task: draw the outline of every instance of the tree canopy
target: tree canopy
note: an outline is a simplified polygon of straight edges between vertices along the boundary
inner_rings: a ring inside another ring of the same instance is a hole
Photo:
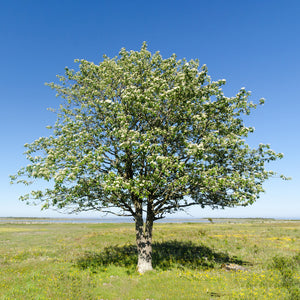
[[[103,60],[98,64],[84,60],[75,60],[79,65],[78,71],[65,68],[65,76],[59,76],[59,82],[47,84],[52,88],[64,99],[57,111],[57,121],[53,127],[49,127],[53,135],[40,138],[30,144],[26,144],[26,154],[30,164],[20,170],[12,179],[27,184],[33,179],[43,179],[49,181],[50,188],[34,191],[21,199],[42,200],[43,208],[54,207],[61,209],[65,208],[72,212],[95,210],[133,217],[139,226],[144,226],[143,215],[146,215],[146,228],[139,231],[147,239],[147,226],[151,232],[153,221],[190,206],[197,205],[204,207],[220,208],[252,204],[263,190],[262,183],[275,173],[265,169],[265,164],[283,156],[272,151],[268,145],[261,144],[253,150],[246,142],[246,137],[255,130],[244,125],[243,116],[249,114],[257,105],[248,100],[250,93],[243,88],[233,97],[226,97],[222,90],[225,80],[212,81],[208,75],[206,66],[199,67],[199,60],[177,59],[176,54],[164,60],[158,51],[151,55],[145,42],[140,51],[128,51],[122,49],[117,57],[111,58],[104,56]]]

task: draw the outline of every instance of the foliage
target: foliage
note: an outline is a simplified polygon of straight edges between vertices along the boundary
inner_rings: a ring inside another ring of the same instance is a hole
[[[123,48],[117,57],[111,59],[105,56],[103,61],[97,65],[85,60],[76,60],[79,64],[79,72],[66,68],[64,76],[59,76],[60,83],[48,84],[65,100],[57,111],[58,119],[54,127],[48,127],[54,132],[48,137],[42,137],[30,144],[26,144],[26,154],[30,164],[20,170],[16,176],[12,176],[13,181],[29,184],[36,179],[43,179],[49,181],[49,189],[32,191],[31,195],[25,195],[22,199],[42,200],[44,209],[53,206],[60,209],[65,208],[71,211],[98,210],[141,218],[141,207],[145,208],[151,221],[161,218],[167,213],[172,213],[192,205],[221,207],[252,204],[263,190],[262,183],[275,173],[265,170],[265,163],[280,158],[283,154],[277,154],[267,145],[260,144],[257,149],[251,149],[244,140],[255,129],[245,126],[242,117],[257,106],[248,100],[250,93],[243,88],[233,97],[226,97],[221,90],[226,80],[212,81],[208,75],[206,66],[199,67],[199,61],[178,60],[175,55],[164,60],[159,53],[151,54],[144,43],[140,51],[127,51]],[[114,208],[120,209],[117,213]]]

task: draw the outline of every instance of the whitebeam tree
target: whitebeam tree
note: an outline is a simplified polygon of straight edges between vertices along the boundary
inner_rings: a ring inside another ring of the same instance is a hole
[[[283,157],[270,149],[268,145],[260,144],[257,149],[251,149],[243,139],[254,129],[244,125],[242,116],[247,115],[257,106],[248,100],[249,92],[242,88],[235,97],[225,97],[221,89],[226,80],[211,81],[206,66],[199,67],[199,61],[177,60],[175,54],[165,60],[158,52],[151,55],[145,42],[140,51],[127,51],[122,48],[118,56],[111,59],[105,56],[99,65],[79,59],[79,72],[66,68],[64,76],[59,76],[59,83],[48,83],[64,100],[57,111],[57,121],[53,127],[49,127],[52,133],[49,137],[42,137],[30,144],[25,145],[29,164],[12,177],[13,182],[31,183],[33,179],[43,179],[49,181],[49,189],[32,191],[30,195],[22,196],[21,200],[42,201],[42,208],[56,207],[74,212],[93,210],[134,217],[135,222],[138,257],[138,271],[142,273],[152,269],[152,234],[153,222],[171,213],[196,205],[219,208],[251,205],[263,190],[262,183],[276,173],[265,170],[265,163]]]

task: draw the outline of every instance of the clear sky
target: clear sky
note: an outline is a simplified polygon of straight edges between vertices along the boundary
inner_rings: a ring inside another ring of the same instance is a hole
[[[243,1],[238,0],[192,1],[156,1],[103,1],[79,0],[26,1],[17,0],[13,1],[0,1],[0,142],[0,216],[65,216],[51,210],[41,212],[39,207],[28,206],[18,200],[19,196],[27,192],[29,188],[21,185],[10,185],[9,174],[15,174],[20,167],[27,165],[23,145],[51,132],[44,128],[55,121],[55,115],[47,110],[48,107],[57,107],[59,100],[51,89],[43,84],[56,80],[56,74],[63,74],[65,66],[73,67],[75,58],[82,58],[99,63],[104,53],[111,57],[117,55],[122,46],[129,50],[139,50],[143,41],[147,41],[150,51],[154,52],[159,50],[165,59],[175,52],[179,58],[198,58],[201,64],[206,64],[210,75],[214,80],[226,78],[227,84],[224,89],[225,95],[232,96],[242,87],[252,91],[252,101],[264,97],[267,103],[253,112],[246,122],[257,129],[248,141],[252,147],[262,142],[271,144],[271,148],[277,152],[283,152],[285,157],[281,160],[271,164],[267,168],[294,178],[290,181],[283,181],[277,178],[271,179],[264,185],[266,191],[256,203],[250,207],[210,211],[210,209],[191,208],[188,213],[194,217],[267,217],[300,218],[300,116],[300,1],[261,0]],[[83,217],[96,217],[96,213],[77,215]]]

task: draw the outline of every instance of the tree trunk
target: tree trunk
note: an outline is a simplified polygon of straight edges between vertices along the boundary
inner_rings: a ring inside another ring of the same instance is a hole
[[[145,229],[144,231],[144,224],[142,216],[142,214],[138,215],[135,220],[136,230],[136,239],[138,254],[138,262],[137,269],[139,273],[144,273],[147,271],[153,270],[152,265],[152,234],[153,222],[153,218],[147,214],[147,217]]]

